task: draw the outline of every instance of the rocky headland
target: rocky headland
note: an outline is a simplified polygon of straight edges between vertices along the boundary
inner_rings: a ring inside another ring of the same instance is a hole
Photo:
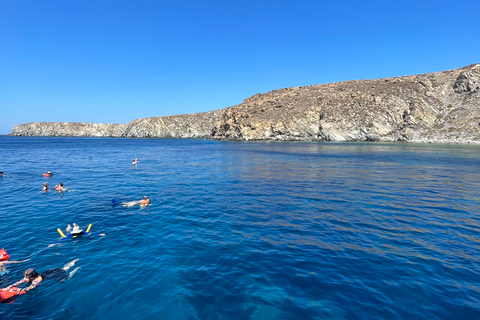
[[[169,138],[200,138],[243,141],[252,140],[301,141],[389,141],[451,143],[480,143],[480,63],[459,69],[434,73],[373,80],[359,80],[281,89],[248,97],[240,105],[203,113],[137,119],[126,124],[39,122],[16,125],[10,135],[17,136],[71,136],[104,137]]]

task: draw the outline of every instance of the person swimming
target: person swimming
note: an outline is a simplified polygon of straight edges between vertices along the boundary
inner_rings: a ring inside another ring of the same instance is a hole
[[[132,164],[137,164],[138,163],[138,159],[136,157],[134,161],[132,161]]]
[[[150,199],[146,196],[144,196],[143,199],[135,201],[125,202],[121,204],[124,207],[132,207],[137,205],[144,206],[151,204],[151,199]]]
[[[71,278],[75,272],[77,272],[80,268],[78,267],[72,271],[68,275],[67,272],[68,270],[75,265],[75,263],[80,259],[76,259],[66,264],[63,268],[58,268],[50,269],[42,273],[37,273],[35,269],[31,268],[25,270],[24,274],[24,278],[3,289],[7,290],[12,287],[16,287],[25,283],[31,283],[30,285],[24,288],[17,288],[17,294],[20,294],[21,291],[27,292],[37,287],[42,281],[52,279],[58,282],[62,282],[67,280]]]
[[[43,174],[44,177],[50,177],[54,174],[50,171],[48,171],[48,172]]]
[[[147,196],[143,196],[145,197],[141,200],[140,205],[143,206],[147,205],[151,203],[151,201]]]
[[[59,183],[59,185],[55,185],[55,190],[58,191],[64,191],[65,189],[63,183]]]
[[[48,184],[49,183],[45,182],[42,190],[45,192],[47,192],[49,190],[48,185]]]

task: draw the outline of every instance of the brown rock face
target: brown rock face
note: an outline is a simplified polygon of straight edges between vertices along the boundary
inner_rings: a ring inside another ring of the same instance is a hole
[[[171,138],[206,138],[224,140],[330,141],[396,141],[454,143],[480,143],[480,63],[455,70],[427,74],[375,80],[360,80],[282,89],[252,96],[239,105],[204,113],[139,119],[126,124],[45,123],[32,123],[15,126],[11,135],[58,136],[93,136]]]
[[[322,141],[395,141],[463,143],[472,142],[480,143],[480,63],[457,70],[396,78],[352,81],[311,86],[282,89],[255,95],[245,100],[242,104],[225,109],[213,131],[213,138],[235,140],[299,140]]]
[[[124,132],[122,133],[122,137],[135,137],[170,138],[209,138],[212,130],[222,110],[217,110],[203,113],[169,116],[145,118],[132,121],[126,125]]]

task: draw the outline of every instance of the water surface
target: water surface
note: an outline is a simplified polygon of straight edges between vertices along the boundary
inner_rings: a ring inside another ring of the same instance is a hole
[[[479,287],[480,175],[480,146],[359,143],[249,143],[190,140],[0,137],[0,169],[6,173],[0,179],[0,248],[5,247],[13,260],[32,259],[26,263],[9,266],[9,273],[0,276],[0,288],[20,279],[25,268],[34,267],[39,271],[61,266],[77,257],[80,270],[67,283],[48,281],[10,303],[0,305],[0,319],[264,319],[480,319]],[[60,240],[56,228],[63,229],[74,221],[84,228],[92,222],[92,231],[105,233],[106,237],[86,237],[66,240],[51,249],[46,246]],[[145,194],[152,198],[152,205],[146,208],[113,206],[111,200],[128,201],[141,199]],[[68,190],[62,193],[40,191],[44,182],[54,185],[62,181]],[[42,173],[51,170],[55,175],[44,179]],[[134,158],[140,159],[137,165],[130,164]]]

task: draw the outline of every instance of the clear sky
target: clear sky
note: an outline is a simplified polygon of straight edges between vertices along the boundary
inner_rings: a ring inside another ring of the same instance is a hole
[[[251,95],[280,88],[358,79],[372,79],[449,70],[480,62],[480,0],[452,1],[429,1],[291,0],[206,0],[202,1],[122,0],[0,0],[0,134],[10,133],[13,126],[22,123],[45,121],[125,123],[138,118],[209,111],[238,104]]]

